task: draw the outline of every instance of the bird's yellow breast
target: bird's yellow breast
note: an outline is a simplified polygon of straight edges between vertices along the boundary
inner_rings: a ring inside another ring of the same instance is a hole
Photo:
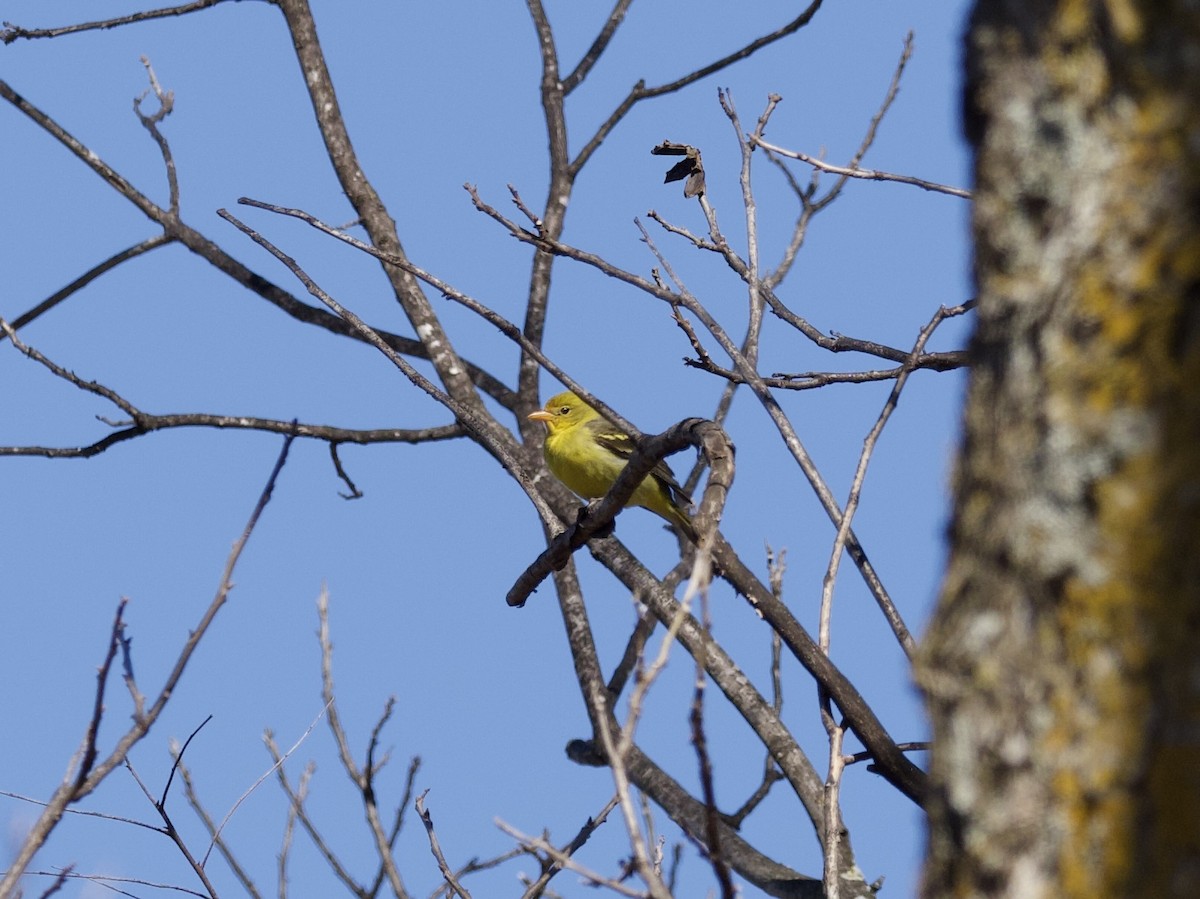
[[[625,461],[608,452],[599,453],[594,450],[592,435],[584,428],[574,428],[563,432],[549,434],[544,444],[544,457],[551,472],[570,489],[581,497],[590,499],[604,496],[615,479],[625,467]]]

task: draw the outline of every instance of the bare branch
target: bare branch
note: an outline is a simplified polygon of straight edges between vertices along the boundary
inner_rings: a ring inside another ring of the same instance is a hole
[[[564,95],[569,95],[586,77],[605,50],[623,20],[632,0],[618,0],[598,35],[572,72],[563,79],[561,89]]]
[[[278,477],[286,461],[293,437],[289,436],[285,440],[271,473],[243,531],[228,557],[216,595],[189,636],[150,709],[135,719],[133,725],[118,741],[112,752],[81,781],[70,776],[61,784],[35,824],[0,882],[0,899],[9,899],[14,893],[21,877],[34,855],[60,821],[67,806],[90,794],[116,766],[126,761],[129,752],[148,732],[161,715],[174,692],[192,655],[225,602],[232,587],[232,577],[238,561],[272,494]],[[9,330],[10,340],[16,336]]]
[[[908,363],[897,378],[880,414],[865,440],[852,482],[850,493],[845,504],[824,577],[820,610],[820,642],[823,649],[828,653],[832,610],[833,590],[843,552],[850,533],[850,525],[859,503],[868,465],[882,431],[898,403],[899,397],[914,367]],[[911,660],[916,649],[916,644],[899,611],[889,598],[880,605],[904,653]],[[922,328],[909,359],[918,358],[935,330],[950,312],[942,306],[926,326]],[[840,758],[840,737],[837,737],[838,747],[834,755]]]
[[[879,126],[897,97],[904,71],[912,57],[914,48],[914,34],[910,29],[905,38],[901,55],[896,66],[882,104],[870,121],[864,138],[849,164],[849,169],[858,169],[859,165],[874,142],[877,135]],[[761,139],[762,133],[757,131],[756,136]]]
[[[353,876],[333,851],[310,817],[304,804],[305,796],[303,788],[307,783],[310,776],[307,770],[301,780],[301,789],[294,789],[287,777],[286,768],[282,765],[276,765],[275,768],[280,785],[288,799],[292,813],[313,842],[314,846],[329,866],[333,873],[355,897],[367,895],[365,888],[357,883]],[[273,735],[269,729],[264,732],[264,742],[272,759],[277,762],[283,760]]]
[[[543,853],[553,861],[558,868],[571,870],[595,886],[603,886],[621,895],[637,899],[644,899],[645,894],[628,886],[614,878],[607,877],[582,865],[543,838],[530,836],[525,834],[502,821],[497,821],[497,826],[530,850]]]
[[[809,23],[822,4],[823,0],[812,0],[809,6],[794,19],[780,28],[756,39],[727,55],[671,82],[653,87],[645,87],[645,80],[639,80],[628,94],[577,154],[570,166],[572,173],[578,172],[604,140],[635,104],[641,101],[674,92],[752,55],[759,50],[797,31]]]
[[[0,328],[18,350],[73,386],[111,402],[129,417],[129,421],[111,424],[125,427],[87,446],[59,448],[35,446],[0,446],[0,456],[39,456],[51,458],[91,457],[122,441],[160,430],[187,427],[209,427],[221,429],[252,430],[327,441],[332,445],[343,443],[369,444],[390,442],[421,443],[456,438],[466,435],[466,429],[458,423],[419,429],[370,429],[360,430],[259,418],[201,413],[186,413],[158,415],[144,412],[117,392],[95,381],[88,381],[59,365],[21,340],[10,325],[0,317]],[[338,467],[339,475],[345,480],[345,473]]]
[[[348,131],[307,0],[276,0],[275,5],[283,12],[308,92],[313,113],[339,184],[374,245],[387,254],[403,258],[405,254],[392,217],[365,172],[366,168],[358,158]],[[398,301],[418,336],[445,392],[465,414],[458,417],[485,420],[490,417],[450,339],[416,279],[399,267],[385,267],[384,272]],[[500,428],[492,428],[492,436],[496,437]]]
[[[593,833],[606,821],[609,814],[618,804],[618,798],[615,794],[595,817],[589,817],[573,839],[565,846],[558,850],[558,859],[569,858],[587,843]],[[528,886],[520,899],[537,899],[542,896],[549,882],[563,867],[562,860],[553,860],[548,864],[544,865],[544,869],[539,878]]]
[[[173,155],[168,142],[157,126],[174,110],[174,92],[163,90],[148,58],[142,55],[141,61],[146,69],[151,87],[133,101],[134,111],[142,125],[146,128],[158,146],[162,156],[168,179],[169,197],[169,216],[178,217],[180,197],[178,178]],[[152,91],[160,105],[158,111],[149,115],[143,113],[141,104]]]
[[[203,863],[206,864],[214,846],[219,839],[223,830],[242,803],[281,765],[306,741],[316,727],[322,716],[329,711],[328,703],[316,716],[305,731],[288,750],[281,757],[238,797],[213,832],[210,844],[204,855]],[[182,749],[179,756],[182,757]]]
[[[904,370],[904,365],[892,368],[845,372],[813,372],[791,373],[776,372],[772,376],[760,378],[764,385],[773,389],[800,391],[821,388],[833,384],[860,384],[896,379]],[[966,350],[936,353],[924,353],[912,368],[936,371],[947,371],[966,366],[968,362]],[[694,343],[692,348],[698,352],[698,358],[683,358],[684,364],[725,379],[735,384],[747,383],[745,379],[734,370],[716,364],[711,357]]]
[[[295,802],[289,802],[281,846],[277,859],[278,883],[278,899],[287,899],[288,882],[288,862],[290,858],[298,812],[307,796],[309,784],[315,771],[315,764],[310,761],[302,771],[295,795]]]
[[[421,764],[420,756],[413,756],[410,761],[405,780],[405,785],[400,799],[396,806],[392,825],[386,837],[389,854],[385,857],[390,858],[390,854],[402,829],[406,812],[413,800],[415,779]],[[387,875],[385,862],[381,862],[367,896],[373,897],[377,895],[380,887]],[[382,717],[376,729],[381,728],[383,721]],[[464,870],[470,869],[472,865],[467,865]],[[390,711],[391,703],[387,707]]]
[[[163,800],[155,800],[146,785],[137,773],[127,756],[123,763],[147,799],[156,810],[165,825],[159,830],[172,841],[189,866],[200,880],[206,891],[206,895],[212,899],[217,899],[217,893],[207,874],[202,863],[197,860],[188,848],[165,806],[166,791],[164,789]]]
[[[722,851],[719,822],[721,818],[716,802],[713,768],[704,727],[704,697],[705,677],[702,664],[698,660],[694,680],[693,697],[689,713],[690,738],[696,753],[702,793],[706,811],[706,824],[705,843],[708,859],[721,890],[722,899],[734,899],[735,893],[728,863]],[[705,627],[712,627],[706,607],[704,617]]]
[[[614,265],[597,255],[556,240],[527,231],[483,201],[473,189],[468,188],[477,209],[503,226],[512,236],[525,243],[544,246],[552,252],[588,265],[608,276],[637,288],[671,305],[680,305],[690,309],[694,298],[686,304],[682,295],[660,284]],[[764,288],[763,295],[774,312],[822,348],[837,352],[853,351],[871,354],[897,362],[905,362],[909,355],[907,351],[868,341],[837,334],[827,336],[803,319],[787,309],[773,292]],[[937,371],[961,366],[965,360],[961,354],[928,354],[929,360],[928,367]],[[716,321],[707,315],[706,327],[716,327]],[[973,309],[973,300],[965,306]],[[643,229],[643,239],[649,240]]]
[[[172,767],[165,784],[160,798],[154,803],[156,807],[165,806],[167,798],[177,770],[182,763],[183,756],[192,741],[203,727],[212,719],[211,713],[195,728],[185,741],[181,748],[172,752],[173,760]]]
[[[130,259],[173,242],[173,239],[165,234],[159,234],[121,251],[98,264],[26,312],[15,318],[11,324],[13,330],[19,330],[56,306],[89,284],[101,275]]]
[[[687,616],[679,631],[679,641],[694,659],[700,654],[706,661],[706,670],[776,759],[815,825],[820,819],[821,781],[806,756],[751,682],[716,641],[692,616]],[[572,564],[555,574],[560,605],[576,668],[588,699],[587,708],[595,733],[599,733],[598,717],[607,713],[607,702],[597,705],[598,698],[607,696],[585,610],[577,607],[582,601]],[[697,839],[702,839],[706,818],[705,807],[635,746],[631,747],[625,761],[629,779]],[[589,550],[635,595],[640,597],[660,621],[670,624],[678,618],[679,602],[648,570],[613,537],[590,541]],[[723,832],[722,841],[731,865],[745,878],[758,886],[768,885],[781,896],[815,897],[821,883],[763,855],[731,829]],[[593,741],[573,741],[568,746],[568,756],[594,766],[607,764],[602,752]],[[610,726],[616,730],[615,718]]]
[[[173,746],[171,751],[176,757],[176,765],[184,786],[184,795],[187,803],[200,820],[211,839],[209,853],[213,847],[217,849],[235,877],[252,899],[260,899],[261,895],[249,873],[239,862],[233,852],[232,848],[221,835],[215,821],[201,802],[191,772],[182,761],[182,751],[176,753]],[[208,853],[203,861],[206,865]]]
[[[153,203],[99,157],[47,115],[19,95],[4,81],[0,79],[0,98],[7,100],[62,144],[151,220],[163,227],[165,236],[180,243],[244,287],[277,307],[293,318],[360,341],[369,342],[362,332],[328,311],[302,303],[289,293],[246,267],[202,234],[184,223],[181,219]],[[463,361],[464,369],[469,379],[507,408],[513,408],[517,402],[514,392],[489,373],[474,364]],[[372,328],[373,333],[396,352],[431,360],[430,350],[420,341]]]
[[[74,780],[76,790],[84,783],[91,772],[98,754],[97,743],[99,728],[104,709],[104,698],[109,673],[124,631],[125,624],[123,618],[124,611],[128,603],[127,598],[122,598],[118,604],[114,618],[107,653],[97,672],[97,684],[91,720],[88,725],[80,752],[79,765]]]
[[[429,791],[425,790],[417,797],[415,803],[415,808],[426,829],[431,851],[448,886],[463,899],[472,899],[471,895],[458,881],[456,876],[447,863],[439,843],[434,827],[431,814],[424,804],[424,800]]]
[[[41,894],[40,899],[48,899],[63,888],[73,871],[73,865],[69,865],[57,874],[53,883]]]
[[[965,199],[971,199],[971,193],[967,190],[922,179],[911,176],[855,167],[847,167],[834,165],[802,152],[787,149],[758,138],[751,138],[756,145],[775,154],[803,162],[819,170],[850,178],[879,181],[890,181],[918,187],[927,191],[941,193]]]
[[[823,881],[826,899],[840,899],[843,875],[842,862],[845,834],[840,805],[840,790],[844,765],[842,750],[845,730],[835,720],[827,703],[822,702],[821,717],[829,738],[829,766],[825,783],[824,799],[825,813],[823,855]]]
[[[74,816],[91,817],[121,823],[128,824],[161,833],[161,828],[157,825],[118,815],[99,811],[71,808],[66,808],[63,816]],[[0,795],[9,798],[46,808],[48,802],[5,790],[0,790]]]
[[[211,899],[211,895],[193,890],[179,885],[150,881],[143,878],[121,877],[113,875],[75,872],[72,865],[59,871],[27,871],[27,876],[42,876],[83,881],[101,886],[120,895],[138,899],[133,893],[118,888],[115,884],[129,884],[174,892],[203,899]]]
[[[193,2],[178,6],[145,11],[105,20],[100,20],[53,28],[30,29],[6,23],[4,29],[0,33],[0,43],[9,44],[20,38],[28,39],[49,38],[92,30],[112,28],[165,17],[178,16],[215,6],[227,0],[193,0]]]
[[[744,821],[768,795],[772,786],[784,777],[768,751],[764,764],[763,778],[759,785],[738,810],[724,817],[730,825],[739,829]],[[781,667],[782,657],[782,640],[777,632],[771,631],[771,660],[770,671],[772,690],[772,707],[776,715],[781,715],[783,704]],[[767,563],[769,574],[769,584],[772,595],[782,602],[782,587],[783,575],[786,568],[785,557],[786,552],[782,550],[776,555],[768,545],[767,550]]]
[[[391,699],[383,717],[373,732],[368,758],[368,765],[361,770],[354,760],[349,745],[349,741],[340,719],[332,674],[333,647],[330,635],[328,615],[328,590],[323,587],[317,599],[317,607],[319,622],[318,636],[321,650],[322,697],[326,704],[329,727],[334,739],[344,770],[360,792],[368,825],[374,841],[378,857],[395,895],[400,899],[405,899],[408,895],[391,850],[391,844],[379,817],[373,782],[375,772],[371,764],[375,737],[390,713]]]

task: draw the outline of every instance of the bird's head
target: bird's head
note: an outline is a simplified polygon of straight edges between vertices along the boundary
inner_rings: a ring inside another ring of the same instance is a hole
[[[551,397],[542,409],[527,416],[529,420],[545,422],[551,434],[565,430],[597,417],[597,413],[572,392],[566,391]]]

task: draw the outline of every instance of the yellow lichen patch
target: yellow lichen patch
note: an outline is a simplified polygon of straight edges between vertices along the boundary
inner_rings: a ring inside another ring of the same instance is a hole
[[[1059,854],[1061,897],[1090,897],[1116,895],[1113,886],[1129,882],[1134,864],[1132,848],[1136,843],[1131,833],[1136,818],[1133,800],[1124,792],[1090,798],[1067,774],[1054,785],[1059,796],[1070,796],[1072,800],[1066,804],[1065,822],[1069,836],[1062,841]]]
[[[1132,0],[1105,0],[1113,32],[1120,41],[1127,44],[1140,42],[1144,35],[1145,29],[1138,5]]]
[[[1090,34],[1094,26],[1093,22],[1094,12],[1092,5],[1088,0],[1064,0],[1058,4],[1055,17],[1049,31],[1064,40],[1077,40],[1085,37]]]

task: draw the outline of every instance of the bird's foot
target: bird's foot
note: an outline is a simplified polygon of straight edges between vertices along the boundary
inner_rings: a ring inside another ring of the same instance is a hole
[[[582,525],[593,513],[596,507],[600,504],[601,500],[597,499],[590,502],[579,509],[577,514],[576,527]],[[604,538],[612,535],[615,530],[615,519],[602,526],[593,532],[592,536],[599,538]]]

